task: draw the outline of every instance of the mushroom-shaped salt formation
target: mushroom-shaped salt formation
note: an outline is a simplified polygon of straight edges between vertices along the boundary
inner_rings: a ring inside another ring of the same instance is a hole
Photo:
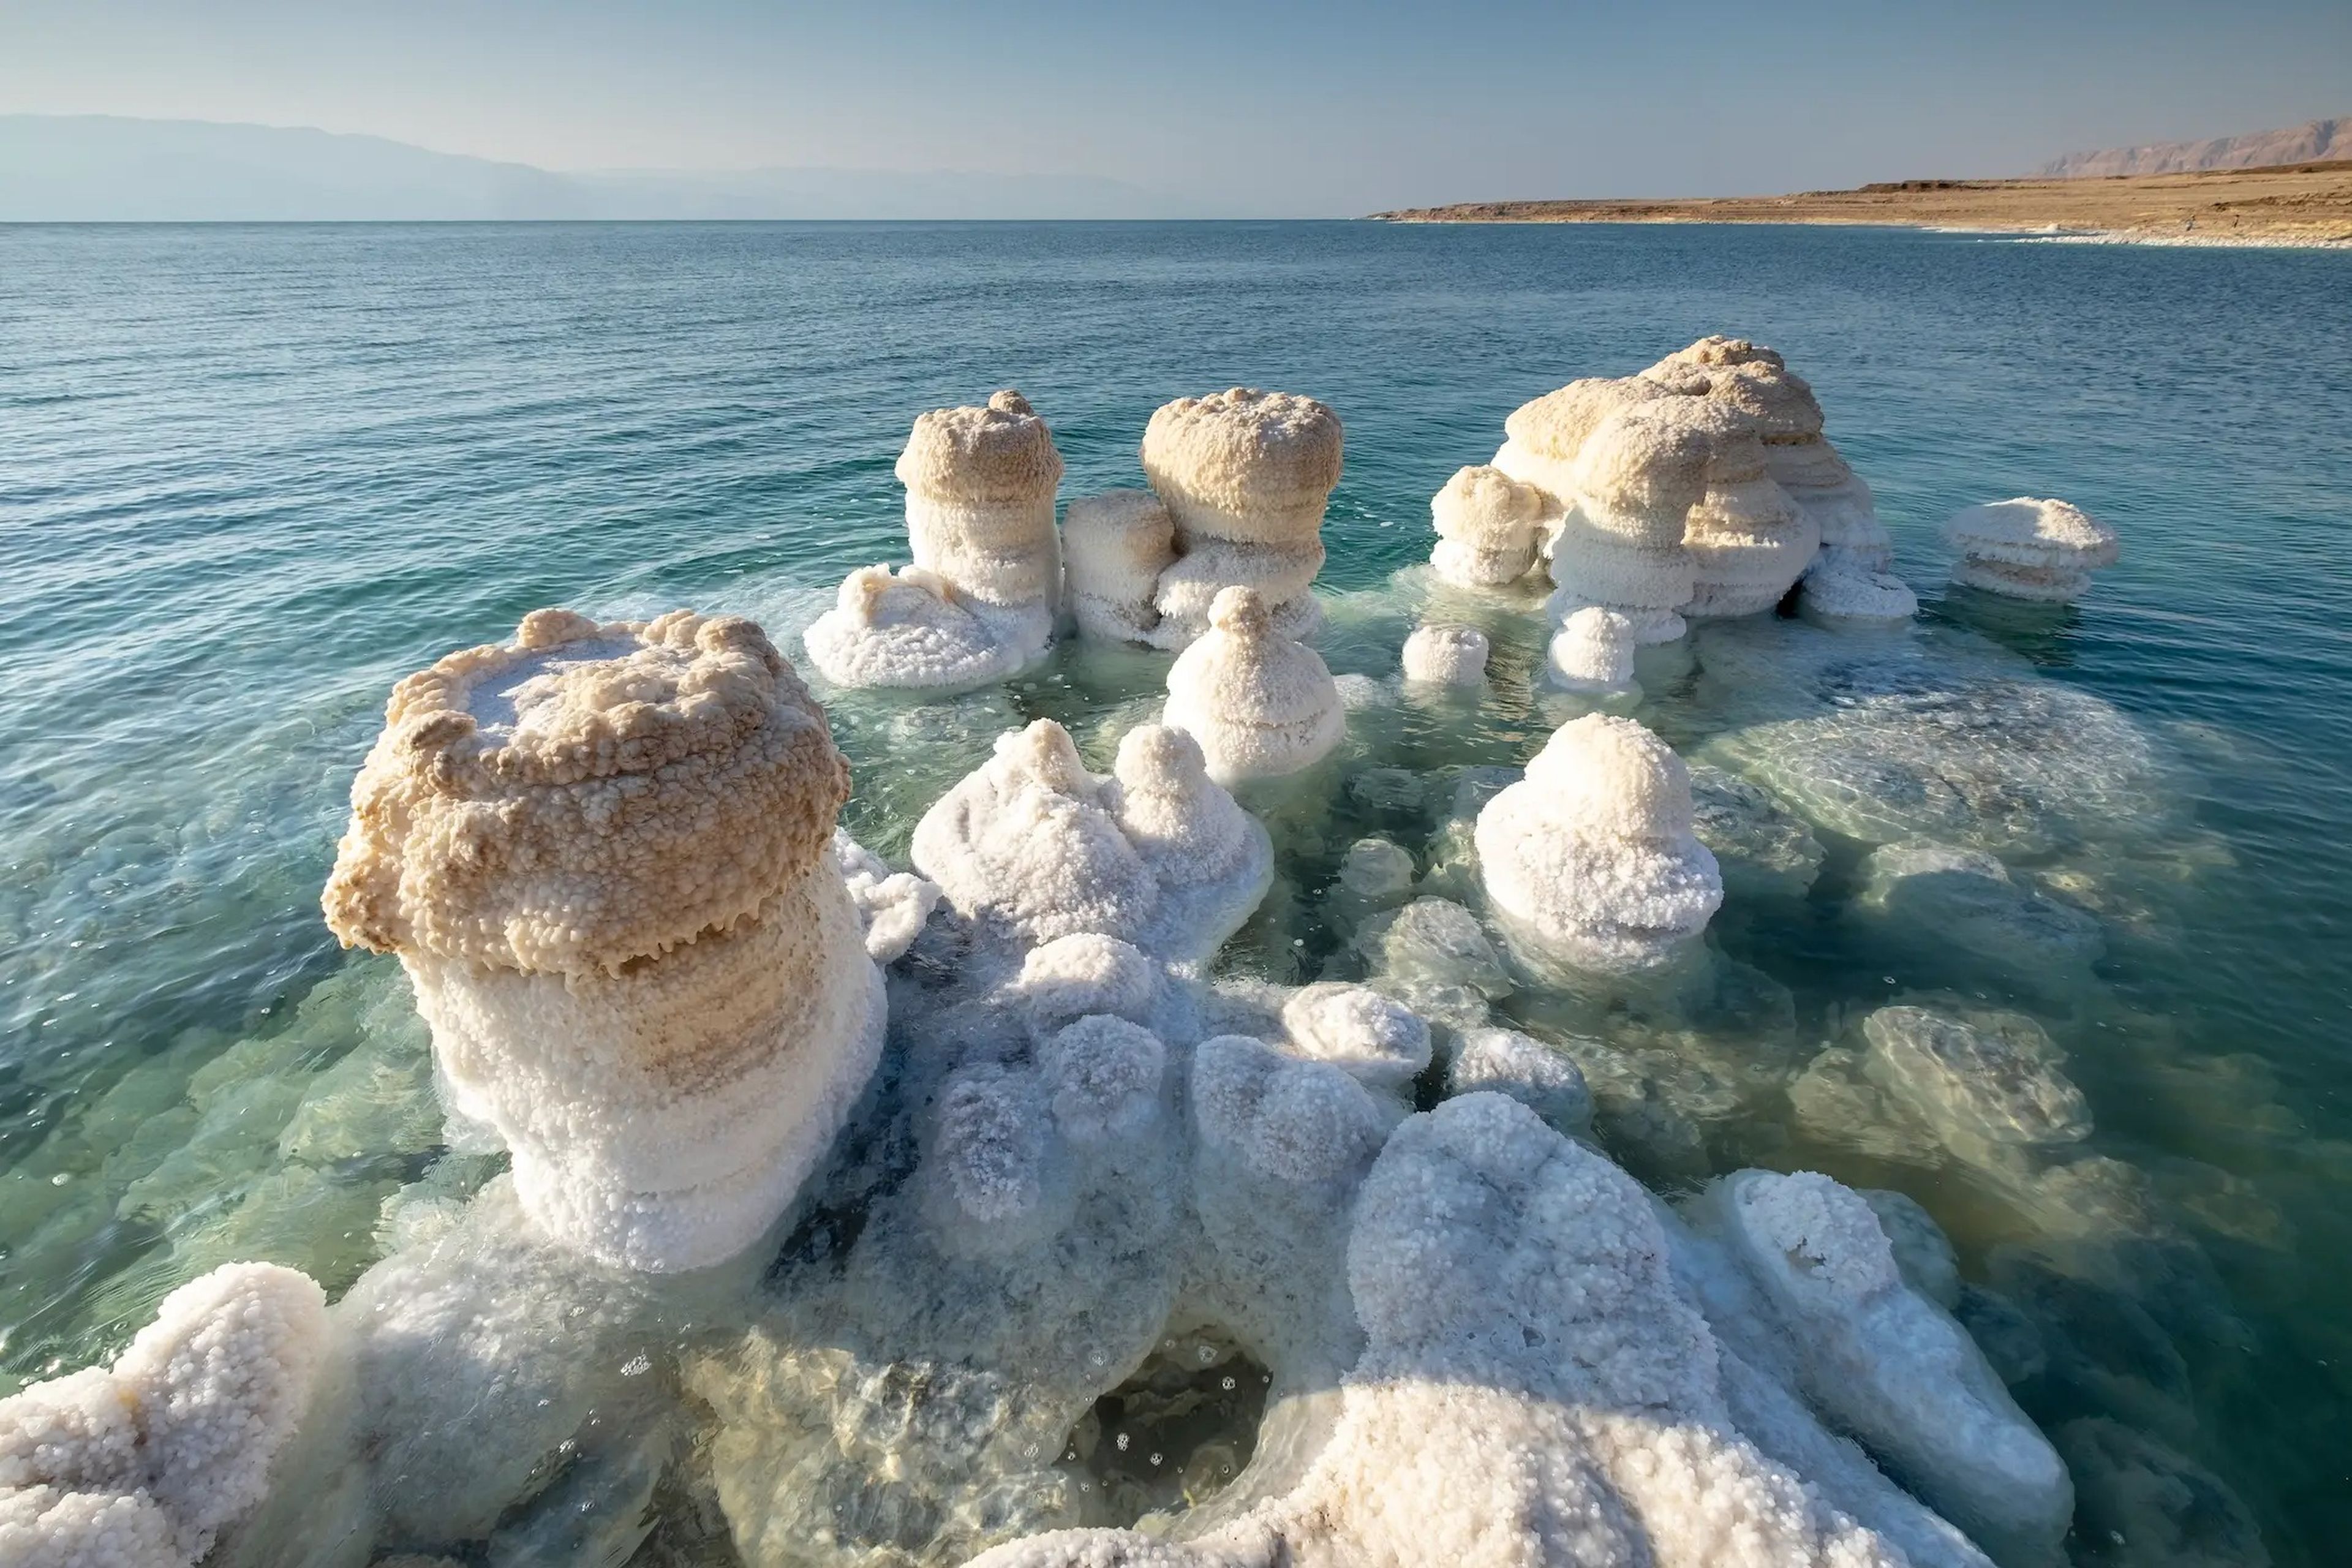
[[[1193,736],[1206,760],[1209,775],[1222,784],[1297,773],[1330,752],[1346,732],[1346,717],[1338,687],[1319,654],[1280,631],[1264,600],[1252,587],[1235,586],[1220,591],[1210,612],[1210,631],[1181,654],[1169,671],[1163,721]]]
[[[2073,1492],[2065,1467],[2049,1443],[2021,1413],[1968,1333],[1937,1305],[1903,1281],[1880,1220],[1862,1195],[1822,1174],[1745,1171],[1716,1183],[1694,1215],[1727,1246],[1786,1331],[1792,1381],[1808,1401],[1876,1452],[1920,1496],[2005,1563],[2057,1564],[2073,1510]]]
[[[1085,932],[1118,939],[1169,962],[1205,959],[1246,920],[1272,881],[1272,850],[1265,830],[1212,779],[1192,737],[1160,726],[1145,726],[1124,737],[1111,778],[1088,773],[1066,731],[1049,720],[998,738],[993,758],[943,795],[916,826],[911,851],[917,869],[940,885],[949,902],[994,943],[1021,950]]]
[[[2009,597],[2049,603],[2070,603],[2088,590],[2091,570],[2112,564],[2120,553],[2115,531],[2063,500],[2018,498],[1960,510],[1943,525],[1943,539],[1958,552],[1951,573],[1953,582]]]
[[[1438,539],[1430,560],[1439,577],[1467,586],[1494,586],[1515,582],[1533,569],[1550,502],[1543,493],[1490,465],[1460,468],[1432,500],[1432,514]]]
[[[907,489],[906,511],[914,567],[893,579],[886,568],[864,568],[844,583],[835,607],[813,625],[803,638],[811,658],[828,679],[845,686],[930,689],[983,685],[1037,658],[1050,640],[1062,595],[1060,547],[1053,500],[1064,467],[1045,423],[1017,391],[993,394],[985,405],[932,410],[919,416],[894,471]]]
[[[1692,600],[1696,566],[1684,543],[1686,517],[1705,493],[1717,443],[1713,421],[1696,399],[1664,397],[1622,409],[1594,426],[1573,466],[1574,502],[1553,542],[1551,574],[1559,587],[1549,604],[1555,621],[1586,605],[1614,609],[1627,616],[1640,643],[1672,642],[1687,629],[1679,610]]]
[[[494,1128],[512,1151],[516,1190],[530,1220],[562,1244],[625,1267],[666,1271],[713,1264],[749,1245],[782,1210],[835,1133],[879,1054],[883,990],[831,847],[835,816],[850,784],[822,711],[755,624],[677,611],[648,623],[607,623],[548,609],[525,618],[514,641],[456,653],[394,687],[383,731],[352,784],[352,818],[323,900],[330,926],[344,942],[397,953],[414,985],[455,1110]]]
[[[272,1466],[300,1424],[328,1352],[330,1331],[323,1293],[308,1276],[276,1265],[239,1262],[221,1267],[173,1291],[110,1368],[90,1368],[29,1386],[0,1402],[0,1562],[65,1568],[187,1568],[209,1552],[218,1533],[255,1510],[268,1490]]]
[[[1639,970],[1664,963],[1703,929],[1723,899],[1717,863],[1694,834],[1694,810],[1687,769],[1669,747],[1632,720],[1593,713],[1560,727],[1528,767],[1526,778],[1498,794],[1478,815],[1475,837],[1486,892],[1507,934],[1535,954],[1603,973]]]
[[[1400,655],[1404,680],[1418,685],[1476,687],[1482,684],[1490,650],[1489,639],[1475,628],[1455,626],[1421,626],[1409,635]]]
[[[1235,388],[1204,397],[1178,399],[1153,413],[1139,452],[1146,476],[1172,517],[1178,559],[1161,573],[1154,600],[1160,619],[1150,640],[1162,647],[1181,647],[1209,629],[1215,600],[1224,587],[1244,585],[1255,590],[1285,636],[1307,637],[1320,622],[1310,587],[1326,554],[1318,533],[1329,494],[1339,481],[1342,461],[1342,426],[1329,407],[1302,395]]]
[[[1817,526],[1826,563],[1862,574],[1887,572],[1892,563],[1892,546],[1867,487],[1823,436],[1823,413],[1809,384],[1789,370],[1778,352],[1747,341],[1717,335],[1703,339],[1641,373],[1643,378],[1731,405],[1758,422],[1770,475]]]
[[[1763,422],[1735,409],[1713,405],[1713,450],[1706,470],[1705,490],[1686,518],[1683,542],[1694,563],[1694,595],[1683,613],[1691,617],[1729,617],[1760,613],[1775,606],[1816,558],[1820,527],[1769,474],[1766,447],[1759,433]]]
[[[1160,618],[1155,603],[1160,574],[1175,560],[1174,523],[1166,505],[1150,492],[1120,489],[1071,500],[1063,523],[1066,598],[1078,631],[1086,637],[1112,641],[1149,642]]]
[[[1672,395],[1666,387],[1637,377],[1580,379],[1517,407],[1505,421],[1506,438],[1491,466],[1512,479],[1536,489],[1549,501],[1544,521],[1547,529],[1555,527],[1575,495],[1574,465],[1587,439],[1603,420],[1630,405]]]
[[[841,686],[952,689],[987,684],[1016,670],[1026,659],[1019,644],[1001,640],[950,583],[935,572],[909,564],[894,576],[886,564],[854,571],[841,584],[835,607],[811,625],[803,637],[810,658],[827,679]]]
[[[1551,640],[1547,654],[1547,677],[1552,684],[1567,690],[1602,695],[1622,693],[1633,689],[1636,639],[1633,621],[1618,611],[1590,605],[1570,611]]]

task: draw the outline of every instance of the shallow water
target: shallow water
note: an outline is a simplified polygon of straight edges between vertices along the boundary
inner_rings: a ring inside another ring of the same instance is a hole
[[[2194,1457],[2245,1498],[2277,1563],[2328,1563],[2352,1523],[2352,1217],[2345,935],[2352,919],[2352,645],[2336,602],[2352,578],[2352,325],[2341,255],[2050,247],[1868,230],[1046,225],[0,229],[0,1378],[49,1376],[117,1346],[173,1285],[230,1256],[286,1260],[341,1289],[398,1238],[377,1228],[384,1199],[422,1178],[463,1194],[484,1170],[444,1151],[421,1037],[394,969],[338,952],[316,908],[353,769],[397,676],[553,602],[611,616],[694,604],[796,630],[849,567],[905,555],[892,461],[915,412],[1018,384],[1053,425],[1073,494],[1138,481],[1133,444],[1160,401],[1242,381],[1315,394],[1347,421],[1349,463],[1326,530],[1334,669],[1386,677],[1424,585],[1391,575],[1428,552],[1428,499],[1454,467],[1489,456],[1511,406],[1576,374],[1625,374],[1708,331],[1775,344],[1818,388],[1835,441],[1876,490],[1941,668],[2039,678],[2114,705],[2148,752],[2113,790],[2027,808],[2057,839],[1987,843],[2044,894],[2098,916],[2104,956],[2045,971],[1874,925],[1864,845],[1813,814],[1825,860],[1809,895],[1736,886],[1713,942],[1759,980],[1707,1040],[1621,1023],[1622,1060],[1588,1064],[1612,1151],[1660,1185],[1755,1162],[1910,1192],[1953,1234],[1969,1278],[2048,1304],[2000,1247],[2063,1227],[2013,1190],[1819,1134],[1789,1087],[1850,1018],[1900,994],[1955,990],[2032,1014],[2063,1051],[2095,1125],[2088,1147],[2145,1172],[2186,1263],[2132,1299],[2147,1323],[2161,1369],[2153,1412],[2088,1373],[2020,1387],[2038,1420],[2119,1414]],[[1350,841],[1378,832],[1431,861],[1460,768],[1523,762],[1559,716],[1525,694],[1538,624],[1503,606],[1449,604],[1497,633],[1496,693],[1477,713],[1401,704],[1367,715],[1318,811],[1269,800],[1286,882],[1223,963],[1298,981],[1351,962],[1327,889]],[[896,859],[916,816],[1008,726],[1044,713],[1067,721],[1096,765],[1158,689],[1165,658],[1086,648],[998,689],[933,705],[862,697],[835,703],[835,731],[858,774],[850,826]],[[1759,737],[1852,696],[1834,672],[1774,697],[1725,669],[1816,669],[1805,627],[1709,627],[1690,667],[1654,664],[1640,716],[1685,752],[1804,796]],[[2047,613],[1944,589],[1933,524],[1958,506],[2019,493],[2062,495],[2119,527],[2126,553],[2076,611]],[[1519,998],[1528,1026],[1569,1022]]]

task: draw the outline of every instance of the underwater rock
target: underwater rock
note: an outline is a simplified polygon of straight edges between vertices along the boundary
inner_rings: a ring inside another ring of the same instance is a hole
[[[1816,879],[1827,853],[1802,821],[1782,808],[1769,794],[1738,776],[1702,762],[1688,764],[1694,808],[1694,833],[1717,858],[1728,896],[1801,898]]]
[[[1324,902],[1325,920],[1341,935],[1351,934],[1380,911],[1399,907],[1412,898],[1416,870],[1412,854],[1387,838],[1368,837],[1350,845]]]
[[[0,1402],[0,1561],[57,1568],[191,1568],[211,1550],[217,1535],[262,1503],[279,1454],[294,1437],[330,1348],[324,1294],[308,1276],[270,1264],[225,1265],[173,1291],[110,1366],[89,1368],[27,1387]]]
[[[1432,500],[1433,523],[1439,538],[1431,556],[1431,563],[1442,580],[1466,586],[1495,586],[1516,582],[1533,570],[1549,501],[1542,492],[1492,466],[1460,468]]]
[[[1208,615],[1209,631],[1183,650],[1169,671],[1163,722],[1195,738],[1207,763],[1210,776],[1223,785],[1299,772],[1327,755],[1346,734],[1347,718],[1339,689],[1320,656],[1276,628],[1264,602],[1251,587],[1222,589]]]
[[[1877,1216],[1859,1194],[1816,1173],[1784,1175],[1750,1170],[1717,1181],[1691,1209],[1693,1219],[1729,1247],[1786,1331],[1791,1373],[1804,1397],[1879,1455],[1906,1484],[2005,1564],[2057,1563],[2074,1504],[2066,1470],[2048,1442],[2017,1407],[1967,1333],[1938,1306],[1905,1284]]]
[[[2011,980],[2083,977],[2089,963],[2105,953],[2105,942],[2097,918],[2016,885],[2000,858],[1982,851],[1914,837],[1877,847],[1863,863],[1864,883],[1851,909],[1857,918],[1890,928],[1915,944],[1943,952],[1954,948],[1990,963]]]
[[[1941,537],[1958,553],[1952,569],[1953,582],[2011,598],[2053,603],[2072,603],[2090,587],[2089,573],[2120,558],[2116,531],[2064,501],[2030,498],[2017,499],[1964,509],[1944,523]]]
[[[1355,944],[1375,973],[1426,988],[1461,987],[1490,1001],[1510,995],[1515,986],[1496,947],[1475,915],[1457,902],[1433,897],[1416,898],[1393,912],[1368,920],[1358,932]]]
[[[536,611],[512,642],[455,653],[394,688],[383,734],[352,785],[352,820],[322,900],[331,927],[342,942],[397,953],[415,988],[455,1110],[494,1128],[514,1153],[515,1187],[534,1223],[564,1244],[635,1268],[702,1268],[742,1249],[773,1220],[829,1143],[880,1052],[884,995],[831,847],[834,815],[848,793],[847,771],[808,691],[752,623],[679,612],[648,623],[598,624],[566,611]]]
[[[1987,1009],[1937,1011],[1910,1005],[1878,1008],[1863,1020],[1863,1033],[1872,1047],[1862,1070],[1924,1118],[1956,1153],[1991,1163],[1990,1148],[2057,1146],[2076,1142],[2088,1136],[2093,1125],[2082,1094],[2059,1068],[2063,1058],[2039,1024],[2020,1014]]]
[[[1701,931],[1723,899],[1715,857],[1694,837],[1690,784],[1685,764],[1664,743],[1631,720],[1594,714],[1561,726],[1528,766],[1525,780],[1496,795],[1478,815],[1476,840],[1484,887],[1513,945],[1574,966],[1604,972],[1641,970],[1664,964]]]
[[[2110,1419],[2089,1417],[2066,1422],[2056,1432],[2056,1441],[2073,1473],[2077,1494],[2078,1532],[2087,1562],[2146,1568],[2267,1568],[2272,1560],[2248,1507],[2221,1478],[2161,1443]]]
[[[1408,683],[1475,688],[1483,684],[1489,653],[1489,639],[1473,627],[1430,625],[1417,627],[1407,638],[1401,654],[1402,678]]]
[[[845,686],[950,689],[982,684],[1018,668],[1041,654],[1051,638],[1062,593],[1062,566],[1053,501],[1064,468],[1046,426],[1018,391],[993,394],[985,405],[931,410],[919,416],[894,469],[907,491],[906,512],[913,569],[892,577],[886,567],[865,568],[844,582],[836,605],[810,627],[803,641],[826,679]]]
[[[1257,593],[1280,636],[1310,637],[1319,620],[1310,589],[1325,556],[1319,531],[1328,496],[1339,481],[1342,462],[1341,423],[1329,408],[1308,397],[1236,387],[1203,397],[1177,399],[1154,412],[1139,449],[1144,472],[1172,518],[1177,558],[1160,575],[1154,602],[1160,619],[1150,638],[1158,647],[1181,648],[1210,629],[1215,602],[1225,588],[1245,585]]]
[[[1957,1255],[1948,1237],[1924,1207],[1904,1193],[1881,1189],[1865,1189],[1858,1192],[1877,1219],[1906,1284],[1948,1311],[1955,1311],[1960,1302],[1963,1287],[1959,1277]]]
[[[1207,774],[1199,746],[1183,731],[1147,725],[1123,737],[1111,777],[1088,773],[1066,731],[1047,719],[998,739],[994,758],[942,796],[916,826],[914,865],[942,888],[947,901],[991,940],[1017,950],[1085,931],[1117,938],[1160,958],[1188,962],[1207,957],[1246,920],[1271,884],[1272,849],[1265,829]]]
[[[1551,684],[1567,690],[1602,695],[1614,695],[1638,690],[1633,676],[1636,638],[1634,621],[1616,610],[1588,605],[1570,611],[1547,647],[1546,677]]]
[[[1148,642],[1160,619],[1155,602],[1160,574],[1176,559],[1174,522],[1162,500],[1147,491],[1119,489],[1071,500],[1063,521],[1066,602],[1081,635],[1102,640]]]

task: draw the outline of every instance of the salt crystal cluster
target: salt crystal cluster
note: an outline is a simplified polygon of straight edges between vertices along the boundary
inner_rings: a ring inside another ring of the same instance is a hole
[[[1600,695],[1622,694],[1634,688],[1633,668],[1637,637],[1635,623],[1621,611],[1589,605],[1569,612],[1547,648],[1547,676],[1550,683],[1567,690]]]
[[[913,566],[893,577],[887,567],[864,568],[845,582],[834,607],[803,636],[811,658],[828,679],[847,687],[964,688],[1000,679],[1040,656],[1051,639],[1062,596],[1062,563],[1053,501],[1064,467],[1045,424],[1018,391],[994,393],[984,406],[933,410],[919,416],[894,470],[907,490],[906,511]]]
[[[210,1551],[217,1536],[262,1503],[280,1453],[296,1436],[330,1349],[324,1292],[305,1274],[271,1264],[234,1262],[174,1289],[115,1362],[31,1385],[0,1402],[0,1562],[42,1568],[190,1568]]]
[[[1204,960],[1246,919],[1272,881],[1272,848],[1266,833],[1211,775],[1194,738],[1181,730],[1148,725],[1124,737],[1110,777],[1088,773],[1066,731],[1049,720],[999,738],[992,759],[950,791],[919,822],[913,837],[913,861],[960,914],[998,942],[1023,949],[1086,931],[1113,937],[1168,960]]]
[[[2019,498],[1962,510],[1943,524],[1943,539],[1958,553],[1952,568],[1952,581],[2014,599],[2068,604],[2088,590],[2090,571],[2115,563],[2120,553],[2116,531],[2063,500]]]
[[[1717,860],[1694,835],[1694,811],[1687,769],[1669,747],[1632,720],[1593,713],[1561,726],[1528,766],[1526,777],[1488,801],[1476,819],[1475,840],[1486,892],[1507,935],[1534,954],[1601,973],[1641,970],[1664,963],[1696,937],[1723,900]]]
[[[1224,588],[1243,584],[1257,593],[1285,637],[1311,637],[1321,620],[1310,590],[1326,555],[1319,532],[1328,498],[1339,480],[1342,459],[1341,423],[1328,406],[1302,395],[1238,387],[1202,397],[1177,399],[1154,412],[1140,447],[1141,464],[1159,505],[1134,492],[1115,492],[1074,502],[1065,526],[1069,543],[1069,599],[1081,628],[1089,635],[1180,649],[1209,630],[1214,601]]]
[[[766,1228],[825,1149],[877,1058],[883,1025],[883,991],[831,844],[849,776],[817,705],[756,625],[680,611],[651,622],[600,624],[563,610],[528,616],[511,642],[457,652],[394,687],[383,733],[352,785],[352,818],[323,900],[330,926],[345,943],[398,953],[433,1033],[437,1067],[454,1111],[492,1128],[513,1152],[515,1185],[533,1222],[562,1243],[631,1268],[696,1268],[734,1254]]]
[[[1319,654],[1281,631],[1276,617],[1253,587],[1236,586],[1221,590],[1211,610],[1209,632],[1180,654],[1168,675],[1164,723],[1192,735],[1199,744],[1211,777],[1223,784],[1300,772],[1328,754],[1344,736],[1348,721],[1339,689]]]
[[[1438,539],[1430,561],[1441,579],[1466,586],[1494,586],[1512,583],[1527,575],[1536,564],[1548,504],[1543,492],[1493,466],[1475,466],[1459,468],[1432,500],[1433,521]]]
[[[1490,648],[1487,636],[1473,627],[1446,625],[1423,625],[1408,636],[1401,655],[1403,679],[1408,683],[1430,686],[1477,688],[1483,684]]]

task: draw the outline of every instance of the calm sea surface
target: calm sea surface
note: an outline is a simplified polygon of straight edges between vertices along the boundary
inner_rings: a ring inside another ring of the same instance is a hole
[[[1979,635],[2116,705],[2183,760],[2198,844],[2158,942],[2113,933],[2097,977],[2109,1007],[2164,1034],[2160,1051],[2050,1020],[2090,1099],[2101,1151],[2140,1166],[2205,1256],[2239,1332],[2171,1335],[2144,1314],[2131,1343],[2092,1348],[2167,1397],[2154,1431],[2238,1490],[2280,1563],[2335,1563],[2352,1537],[2352,256],[2050,246],[1869,229],[1195,225],[0,227],[0,1389],[110,1352],[172,1285],[228,1255],[282,1258],[343,1285],[383,1248],[369,1228],[382,1198],[432,1163],[433,1137],[379,1138],[383,1108],[431,1122],[421,1079],[336,1109],[299,1089],[379,1035],[422,1060],[392,969],[339,952],[317,910],[349,784],[393,679],[551,603],[618,615],[686,605],[760,614],[782,637],[850,567],[906,553],[893,459],[916,413],[1017,384],[1052,424],[1074,493],[1139,482],[1134,447],[1159,403],[1240,383],[1313,394],[1345,419],[1348,465],[1327,525],[1327,590],[1371,590],[1429,551],[1428,499],[1456,466],[1490,456],[1511,407],[1576,375],[1626,374],[1710,331],[1768,341],[1816,386],[1839,447],[1873,486],[1929,621]],[[2016,615],[1946,589],[1934,524],[1959,506],[2022,493],[2066,497],[2119,529],[2126,553],[2074,613]],[[854,706],[839,714],[866,836],[899,853],[912,816],[983,751],[992,718],[919,780],[883,765]],[[1884,980],[1846,974],[1829,923],[1800,942],[1748,933],[1741,956],[1790,985],[1804,1028]],[[2000,1233],[1956,1186],[1903,1181],[1952,1230],[1972,1278]],[[2101,1414],[2086,1374],[2037,1420]],[[1892,1183],[1795,1143],[1780,1158]],[[2129,1543],[2078,1542],[2086,1561],[2142,1562]]]

